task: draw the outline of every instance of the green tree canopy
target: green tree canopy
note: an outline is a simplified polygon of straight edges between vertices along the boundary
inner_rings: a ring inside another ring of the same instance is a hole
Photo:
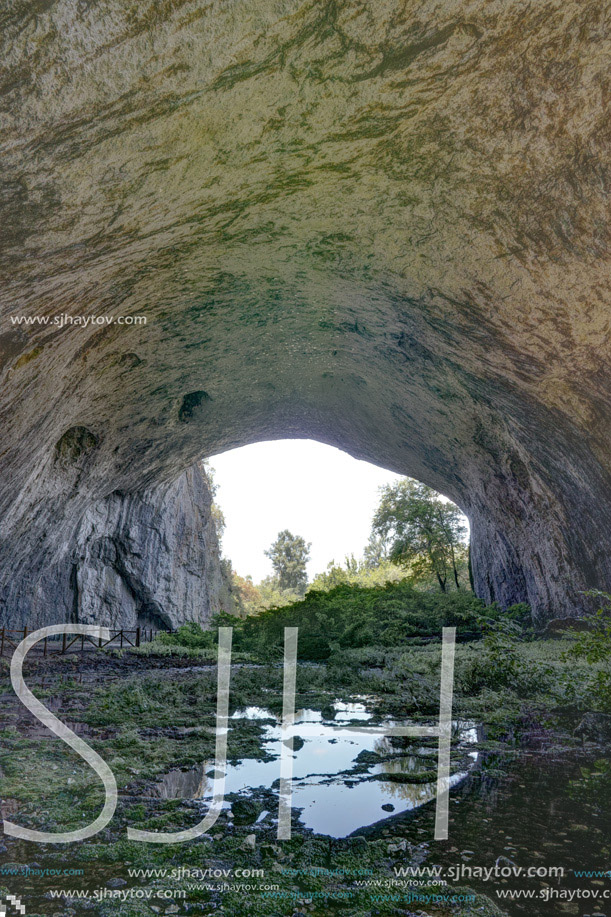
[[[293,590],[302,595],[304,594],[307,586],[307,578],[306,565],[309,558],[311,544],[307,543],[301,536],[294,535],[287,529],[278,534],[277,538],[270,548],[263,553],[270,558],[280,590]]]
[[[466,564],[466,549],[465,538],[467,531],[465,518],[456,505],[444,499],[436,492],[422,483],[409,479],[404,479],[396,483],[382,488],[380,503],[373,519],[372,534],[388,547],[390,558],[394,563],[409,567],[416,578],[433,574],[442,591],[446,592],[452,580],[459,589]]]

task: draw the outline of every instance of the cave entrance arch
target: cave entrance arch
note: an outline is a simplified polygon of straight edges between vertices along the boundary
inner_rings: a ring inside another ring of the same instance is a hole
[[[234,424],[225,425],[217,394],[194,390],[175,400],[172,428],[175,442],[156,442],[157,452],[131,433],[131,459],[114,460],[112,467],[121,469],[119,483],[109,475],[109,458],[122,447],[98,426],[72,425],[58,438],[43,462],[38,484],[44,490],[25,491],[25,498],[37,497],[46,515],[46,541],[37,524],[29,527],[20,540],[39,561],[35,575],[27,564],[6,582],[2,596],[5,623],[33,626],[56,620],[98,621],[96,607],[83,608],[83,595],[98,595],[102,576],[109,599],[110,624],[132,619],[147,626],[172,627],[184,617],[179,610],[192,607],[198,586],[184,557],[174,565],[171,552],[159,553],[159,545],[176,544],[177,533],[199,529],[191,565],[203,576],[216,576],[214,558],[205,545],[211,542],[210,521],[205,514],[211,498],[197,465],[205,438],[210,437],[209,455],[240,443],[283,438],[311,438],[337,447],[355,457],[423,481],[458,504],[470,520],[473,585],[480,598],[506,606],[522,602],[530,604],[538,621],[576,614],[584,607],[585,574],[594,570],[575,563],[578,540],[564,510],[520,441],[509,436],[510,426],[478,406],[470,426],[443,427],[449,412],[424,391],[425,374],[417,379],[418,397],[402,398],[384,388],[367,397],[373,378],[363,373],[355,380],[340,380],[329,388],[335,402],[352,390],[350,410],[299,410],[284,401],[280,390],[276,409],[263,408],[264,428],[256,435],[252,402],[236,410]],[[158,577],[174,582],[172,589],[158,594]],[[4,543],[5,552],[20,543],[9,538]],[[116,578],[114,589],[107,590],[108,576]],[[47,533],[61,533],[59,546]],[[580,542],[590,554],[589,539]]]
[[[359,3],[256,2],[256,9],[194,1],[157,4],[99,2],[66,19],[66,3],[39,4],[35,26],[40,55],[31,56],[29,4],[12,4],[4,23],[6,73],[0,92],[8,120],[3,136],[2,247],[0,517],[0,608],[6,621],[71,612],[57,583],[85,514],[99,512],[99,502],[173,486],[200,456],[261,439],[307,435],[426,482],[461,505],[470,519],[475,590],[487,601],[530,603],[538,622],[581,612],[586,588],[611,589],[611,426],[609,416],[608,114],[601,89],[607,78],[606,38],[588,4],[565,4],[545,17],[517,2],[426,5]]]

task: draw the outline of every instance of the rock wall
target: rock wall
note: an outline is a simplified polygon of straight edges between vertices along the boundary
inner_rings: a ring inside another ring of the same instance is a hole
[[[176,479],[200,457],[254,441],[285,436],[313,437],[425,482],[458,502],[472,522],[474,583],[484,599],[531,602],[538,620],[580,614],[588,605],[584,589],[611,589],[611,394],[609,228],[611,121],[608,115],[608,16],[601,0],[314,0],[114,0],[19,2],[4,9],[0,36],[1,224],[0,405],[0,574],[25,583],[35,569],[48,570],[94,506],[114,492],[135,493]]]
[[[0,593],[1,621],[11,627],[37,626],[56,621],[70,621],[129,628],[137,626],[172,629],[187,621],[206,623],[219,608],[224,587],[216,529],[211,514],[211,498],[206,478],[199,465],[194,465],[173,482],[133,494],[115,492],[89,505],[73,536],[42,569],[26,569],[23,576],[8,578]]]

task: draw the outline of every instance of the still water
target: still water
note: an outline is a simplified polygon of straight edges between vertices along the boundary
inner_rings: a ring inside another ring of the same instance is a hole
[[[417,740],[410,743],[409,753],[401,752],[379,733],[385,728],[407,724],[387,719],[368,726],[372,716],[362,702],[344,703],[338,701],[334,703],[335,717],[326,721],[320,712],[308,708],[297,711],[294,724],[283,731],[277,718],[268,710],[258,707],[248,707],[233,714],[232,719],[263,720],[263,750],[268,760],[245,759],[225,768],[225,794],[248,795],[260,787],[278,791],[279,765],[282,741],[290,743],[293,750],[293,808],[300,809],[300,823],[318,834],[345,837],[364,827],[423,805],[435,797],[436,787],[434,779],[423,781],[424,776],[436,770],[437,760],[436,740],[420,745]],[[212,798],[214,762],[207,762],[203,767],[168,773],[156,788],[162,798],[190,798],[206,800]],[[455,765],[451,778],[451,787],[461,782],[478,761],[476,724],[456,722],[454,726],[454,751]],[[385,757],[377,763],[372,753]]]

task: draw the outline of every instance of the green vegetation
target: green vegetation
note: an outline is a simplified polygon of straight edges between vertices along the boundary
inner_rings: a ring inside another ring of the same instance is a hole
[[[329,563],[325,572],[317,574],[313,579],[308,591],[328,591],[339,585],[355,585],[365,587],[371,587],[382,586],[388,583],[398,583],[404,581],[410,581],[406,569],[395,564],[388,560],[377,559],[374,564],[366,558],[359,561],[353,555],[346,557],[343,567],[333,561]]]
[[[232,590],[237,599],[238,608],[227,608],[231,614],[237,610],[239,616],[257,615],[261,612],[273,608],[285,606],[302,599],[307,587],[307,572],[306,568],[310,547],[302,537],[293,535],[290,531],[286,530],[279,533],[275,541],[265,553],[271,560],[275,573],[255,585],[250,576],[241,577],[234,571],[232,575]]]
[[[596,614],[581,621],[589,626],[589,630],[579,633],[574,644],[567,653],[567,659],[584,660],[591,665],[591,674],[587,682],[583,687],[591,701],[592,708],[605,713],[611,713],[611,595],[598,591],[588,594],[601,600],[601,606]]]
[[[325,571],[316,574],[307,592],[329,591],[341,585],[375,587],[403,582],[424,591],[469,591],[471,587],[466,519],[455,505],[421,483],[405,478],[395,484],[381,488],[379,505],[373,520],[371,533],[361,560],[351,556],[346,557],[343,566],[332,560]],[[258,615],[262,612],[300,602],[307,588],[306,566],[310,546],[301,538],[284,529],[266,554],[273,562],[274,574],[255,585],[250,577],[242,577],[233,572],[233,593],[237,598],[240,616]],[[236,610],[227,606],[229,612]]]
[[[302,593],[289,589],[281,589],[275,576],[267,577],[255,586],[250,577],[243,578],[234,573],[234,587],[240,598],[240,616],[256,615],[265,610],[272,608],[282,607],[302,599]]]
[[[340,585],[355,585],[363,587],[375,587],[387,584],[409,581],[407,571],[387,560],[372,566],[366,560],[359,561],[352,556],[346,558],[343,567],[333,561],[329,563],[325,572],[315,575],[306,593],[328,591]],[[294,590],[280,589],[276,577],[268,577],[258,584],[254,584],[251,577],[241,577],[233,572],[233,590],[240,598],[240,616],[256,615],[271,609],[285,607],[303,599],[303,595]]]
[[[307,576],[306,567],[309,556],[310,547],[301,536],[295,536],[288,530],[282,530],[278,535],[276,540],[265,553],[272,563],[278,588],[282,591],[293,591],[300,595],[304,595],[307,585]]]
[[[278,801],[270,795],[248,800],[229,797],[234,813],[233,825],[225,812],[202,841],[169,846],[132,843],[125,836],[126,824],[149,830],[180,830],[201,817],[192,799],[157,799],[151,788],[172,769],[189,769],[214,759],[216,688],[216,624],[234,626],[234,661],[230,689],[230,713],[258,703],[277,716],[281,714],[283,627],[300,626],[300,663],[297,670],[296,708],[331,710],[336,701],[366,696],[374,717],[391,716],[434,722],[439,704],[440,632],[443,625],[457,626],[454,716],[481,724],[485,731],[484,754],[475,778],[490,782],[502,777],[533,730],[553,735],[556,750],[579,750],[581,743],[572,733],[590,707],[588,693],[608,664],[604,613],[598,616],[597,632],[540,639],[533,633],[527,606],[517,606],[507,613],[485,606],[468,591],[424,592],[403,581],[371,587],[343,584],[326,591],[310,591],[301,601],[244,619],[221,615],[210,631],[192,623],[134,652],[100,654],[111,666],[112,678],[93,686],[72,680],[44,689],[61,702],[63,718],[86,724],[88,740],[113,768],[122,797],[117,815],[105,833],[74,848],[73,864],[96,870],[101,884],[121,873],[124,864],[140,867],[199,865],[210,862],[222,868],[263,867],[281,896],[228,891],[221,894],[191,885],[188,898],[196,913],[252,914],[268,917],[282,913],[337,914],[366,917],[372,913],[372,891],[357,884],[349,871],[366,866],[376,878],[392,877],[392,867],[429,852],[433,811],[426,807],[406,820],[380,826],[370,834],[337,840],[306,833],[295,823],[291,841],[278,843],[273,823],[252,824],[264,808],[272,812]],[[95,777],[61,742],[20,735],[14,728],[4,729],[0,763],[3,773],[2,796],[16,801],[18,823],[51,831],[75,827],[93,819],[101,806],[101,789]],[[231,719],[229,760],[266,759],[261,720]],[[580,807],[608,791],[609,769],[598,751],[567,789]],[[140,902],[100,904],[99,916],[150,917],[153,912]],[[480,896],[451,910],[458,917],[502,914],[488,898]],[[431,782],[433,773],[425,762],[419,772],[386,779]],[[177,671],[179,658],[164,660],[165,654],[187,655],[204,665]],[[396,904],[380,899],[373,905],[378,915],[396,915]],[[35,854],[46,865],[54,864],[58,851],[44,847]],[[149,886],[182,887],[184,880],[151,879]],[[348,870],[346,874],[306,874],[310,867]],[[359,762],[363,769],[381,759],[377,753],[366,753]],[[432,900],[425,911],[438,917],[449,912]],[[314,893],[322,895],[318,906],[305,904]],[[405,753],[401,739],[395,739],[396,754]]]
[[[518,606],[503,614],[497,606],[486,607],[473,593],[456,591],[446,594],[420,591],[408,582],[401,581],[372,587],[343,584],[326,591],[309,591],[301,601],[279,608],[273,608],[241,620],[225,615],[218,616],[211,631],[204,632],[195,625],[188,625],[172,635],[160,634],[157,640],[165,646],[212,648],[215,644],[217,625],[234,626],[234,648],[254,660],[280,659],[283,653],[284,627],[299,627],[299,659],[323,662],[333,654],[350,649],[369,647],[394,648],[440,640],[443,626],[456,626],[458,641],[477,640],[490,631],[506,629],[527,636],[529,619],[527,606]]]
[[[443,593],[453,587],[458,590],[468,582],[467,566],[466,520],[456,505],[440,497],[438,493],[420,482],[406,478],[382,488],[380,503],[373,520],[372,535],[378,538],[378,545],[385,547],[392,562],[409,567],[412,577],[421,580],[433,575]]]

